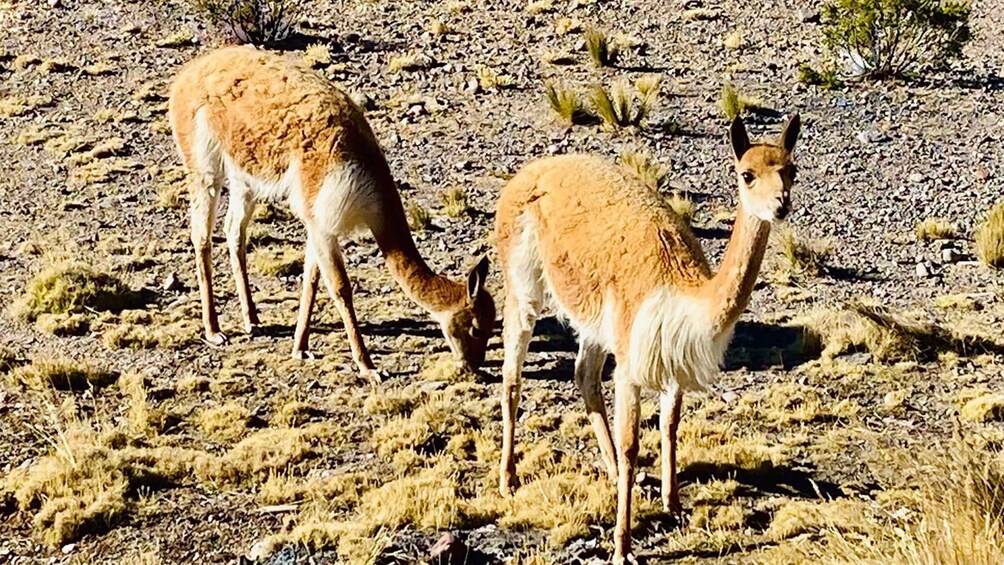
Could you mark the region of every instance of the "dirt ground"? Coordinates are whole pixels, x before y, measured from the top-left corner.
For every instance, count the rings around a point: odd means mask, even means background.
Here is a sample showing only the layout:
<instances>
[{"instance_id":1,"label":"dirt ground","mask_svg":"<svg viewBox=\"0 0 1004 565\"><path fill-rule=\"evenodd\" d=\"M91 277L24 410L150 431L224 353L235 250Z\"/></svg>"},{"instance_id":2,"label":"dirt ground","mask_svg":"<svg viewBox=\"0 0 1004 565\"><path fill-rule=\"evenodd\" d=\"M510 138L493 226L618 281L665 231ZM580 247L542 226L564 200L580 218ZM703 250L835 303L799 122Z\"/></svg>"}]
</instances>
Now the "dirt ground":
<instances>
[{"instance_id":1,"label":"dirt ground","mask_svg":"<svg viewBox=\"0 0 1004 565\"><path fill-rule=\"evenodd\" d=\"M289 55L315 57L315 68L364 103L408 206L427 209L432 221L415 239L431 266L458 278L485 252L495 261L491 235L495 198L507 179L530 159L560 152L645 153L663 166L669 180L663 188L695 202L694 229L714 265L724 249L737 196L719 94L728 83L761 105L745 120L754 140L777 134L784 114L800 112L803 124L790 228L798 239L831 250L819 274L789 273L774 246L729 354L718 392L686 398L680 466L685 513L678 519L659 512L656 400L646 395L636 545L649 563L799 563L830 546L834 530L861 544L875 535L872 525L910 519L906 494L925 481L914 463L959 441L995 448L1004 437L1004 401L994 395L1004 382L1002 275L974 258L973 228L1004 193L1003 2L976 2L972 19L975 38L952 69L909 82L862 83L829 92L798 83L797 67L821 58L819 25L800 15L814 3L787 0L737 1L416 2L325 0L309 3ZM357 376L336 310L322 297L315 312L314 362L290 360L304 230L279 209L264 208L252 230L251 278L266 329L257 337L244 336L221 233L213 253L221 320L231 344L214 349L200 341L199 310L182 177L166 118L166 86L181 64L221 43L186 2L0 0L0 301L0 347L12 356L0 389L0 468L5 476L44 482L44 468L58 476L31 505L1 499L0 563L230 563L273 540L269 563L418 563L445 530L467 541L470 563L599 563L609 557L614 508L572 374L575 338L552 318L541 321L528 363L518 434L522 487L511 502L496 497L501 343L494 337L483 376L458 375L443 369L446 346L436 325L395 286L371 238L359 237L344 245L365 339L388 380L376 387ZM143 297L127 311L27 320L16 312L35 275L72 262L114 275ZM660 74L661 94L643 127L612 131L593 124L563 126L548 106L542 84L551 78L577 89ZM806 339L807 316L844 311L858 301L870 301L972 338L910 342L905 355L831 329ZM31 386L25 369L59 361L110 373L118 384L67 391ZM84 483L102 493L127 484L106 512L77 529L59 520L89 511L45 506L59 495L72 508ZM625 45L614 67L596 68L582 46L582 28L601 27ZM954 237L920 241L914 227L928 218L942 218L955 226ZM465 196L467 209L447 209L444 194ZM489 288L501 303L501 280L493 265ZM726 48L722 40L737 31L741 44Z\"/></svg>"}]
</instances>

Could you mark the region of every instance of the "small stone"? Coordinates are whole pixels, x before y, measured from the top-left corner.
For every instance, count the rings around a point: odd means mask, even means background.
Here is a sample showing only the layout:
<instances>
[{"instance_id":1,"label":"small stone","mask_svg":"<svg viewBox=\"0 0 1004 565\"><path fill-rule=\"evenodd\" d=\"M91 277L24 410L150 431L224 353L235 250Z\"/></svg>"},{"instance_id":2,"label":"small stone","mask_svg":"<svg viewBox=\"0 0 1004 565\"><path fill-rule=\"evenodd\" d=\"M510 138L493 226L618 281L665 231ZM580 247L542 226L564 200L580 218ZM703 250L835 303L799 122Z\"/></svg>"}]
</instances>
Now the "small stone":
<instances>
[{"instance_id":1,"label":"small stone","mask_svg":"<svg viewBox=\"0 0 1004 565\"><path fill-rule=\"evenodd\" d=\"M728 404L736 401L739 397L739 395L733 391L725 391L721 396L722 401Z\"/></svg>"},{"instance_id":2,"label":"small stone","mask_svg":"<svg viewBox=\"0 0 1004 565\"><path fill-rule=\"evenodd\" d=\"M924 181L925 177L923 174L914 172L916 173L911 173L908 177L908 181L913 184L918 184Z\"/></svg>"},{"instance_id":3,"label":"small stone","mask_svg":"<svg viewBox=\"0 0 1004 565\"><path fill-rule=\"evenodd\" d=\"M955 249L951 247L947 247L941 250L941 254L942 262L945 263L952 264L958 262L961 258L961 254Z\"/></svg>"},{"instance_id":4,"label":"small stone","mask_svg":"<svg viewBox=\"0 0 1004 565\"><path fill-rule=\"evenodd\" d=\"M930 270L927 265L923 262L916 263L915 271L917 278L928 278L931 274Z\"/></svg>"},{"instance_id":5,"label":"small stone","mask_svg":"<svg viewBox=\"0 0 1004 565\"><path fill-rule=\"evenodd\" d=\"M48 0L48 5L52 8L57 8L61 7L61 1L59 0Z\"/></svg>"},{"instance_id":6,"label":"small stone","mask_svg":"<svg viewBox=\"0 0 1004 565\"><path fill-rule=\"evenodd\" d=\"M466 81L465 90L471 94L475 94L480 93L481 89L479 81L475 78L472 78Z\"/></svg>"},{"instance_id":7,"label":"small stone","mask_svg":"<svg viewBox=\"0 0 1004 565\"><path fill-rule=\"evenodd\" d=\"M451 533L447 532L431 547L429 553L431 562L438 565L460 565L466 562L468 551L467 547L458 537Z\"/></svg>"},{"instance_id":8,"label":"small stone","mask_svg":"<svg viewBox=\"0 0 1004 565\"><path fill-rule=\"evenodd\" d=\"M472 163L468 160L463 160L458 162L457 162L455 166L458 171L470 170Z\"/></svg>"},{"instance_id":9,"label":"small stone","mask_svg":"<svg viewBox=\"0 0 1004 565\"><path fill-rule=\"evenodd\" d=\"M976 169L975 176L976 180L980 182L984 182L988 180L991 176L990 172L987 168L983 167L979 167Z\"/></svg>"},{"instance_id":10,"label":"small stone","mask_svg":"<svg viewBox=\"0 0 1004 565\"><path fill-rule=\"evenodd\" d=\"M182 290L183 286L176 273L170 272L165 278L162 284L163 291L172 292Z\"/></svg>"},{"instance_id":11,"label":"small stone","mask_svg":"<svg viewBox=\"0 0 1004 565\"><path fill-rule=\"evenodd\" d=\"M796 12L796 16L801 23L817 23L820 19L820 10L813 8L799 8Z\"/></svg>"},{"instance_id":12,"label":"small stone","mask_svg":"<svg viewBox=\"0 0 1004 565\"><path fill-rule=\"evenodd\" d=\"M363 109L372 109L374 105L372 100L366 93L362 92L356 92L351 95L351 98L356 105Z\"/></svg>"},{"instance_id":13,"label":"small stone","mask_svg":"<svg viewBox=\"0 0 1004 565\"><path fill-rule=\"evenodd\" d=\"M62 546L61 550L63 554L67 554L71 553L75 550L76 546L76 544L75 543L72 543Z\"/></svg>"}]
</instances>

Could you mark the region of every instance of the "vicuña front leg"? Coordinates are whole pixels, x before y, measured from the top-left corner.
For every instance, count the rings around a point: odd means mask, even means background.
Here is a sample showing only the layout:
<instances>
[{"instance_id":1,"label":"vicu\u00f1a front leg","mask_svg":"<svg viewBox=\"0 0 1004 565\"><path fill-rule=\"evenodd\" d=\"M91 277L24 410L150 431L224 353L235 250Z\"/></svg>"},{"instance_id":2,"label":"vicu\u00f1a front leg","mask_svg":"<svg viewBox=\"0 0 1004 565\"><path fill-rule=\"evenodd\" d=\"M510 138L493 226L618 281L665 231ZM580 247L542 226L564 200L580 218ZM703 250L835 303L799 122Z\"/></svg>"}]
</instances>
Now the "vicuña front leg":
<instances>
[{"instance_id":1,"label":"vicu\u00f1a front leg","mask_svg":"<svg viewBox=\"0 0 1004 565\"><path fill-rule=\"evenodd\" d=\"M575 363L575 381L584 399L587 412L597 439L602 459L611 480L616 483L618 474L615 452L607 417L601 385L602 371L607 355L606 351L600 346L583 339L580 343L579 351Z\"/></svg>"},{"instance_id":2,"label":"vicu\u00f1a front leg","mask_svg":"<svg viewBox=\"0 0 1004 565\"><path fill-rule=\"evenodd\" d=\"M630 383L624 374L615 374L615 424L617 436L618 456L617 515L614 538L615 543L614 564L619 565L636 561L631 552L631 505L637 457L639 448L638 431L640 388ZM623 371L619 366L617 372Z\"/></svg>"},{"instance_id":3,"label":"vicu\u00f1a front leg","mask_svg":"<svg viewBox=\"0 0 1004 565\"><path fill-rule=\"evenodd\" d=\"M510 295L506 302L504 314L503 329L504 360L502 370L503 379L502 386L502 404L503 427L502 450L500 465L500 491L504 497L511 494L517 486L514 451L515 441L515 424L520 398L522 368L532 336L532 330L534 323L533 314L521 305L516 297Z\"/></svg>"},{"instance_id":4,"label":"vicu\u00f1a front leg","mask_svg":"<svg viewBox=\"0 0 1004 565\"><path fill-rule=\"evenodd\" d=\"M299 304L292 356L297 359L310 359L309 345L310 322L315 301L320 272L312 242L308 240L305 251L303 285Z\"/></svg>"},{"instance_id":5,"label":"vicu\u00f1a front leg","mask_svg":"<svg viewBox=\"0 0 1004 565\"><path fill-rule=\"evenodd\" d=\"M205 338L210 345L221 345L227 342L226 336L221 333L214 302L212 276L212 260L211 235L215 224L220 188L220 184L211 173L201 173L193 172L190 191L191 237L195 253L196 273L199 286L202 309L202 316Z\"/></svg>"},{"instance_id":6,"label":"vicu\u00f1a front leg","mask_svg":"<svg viewBox=\"0 0 1004 565\"><path fill-rule=\"evenodd\" d=\"M250 288L247 266L247 228L251 220L255 207L254 196L246 185L232 174L228 181L230 189L230 197L225 224L230 261L242 314L245 331L249 334L253 333L260 323Z\"/></svg>"},{"instance_id":7,"label":"vicu\u00f1a front leg","mask_svg":"<svg viewBox=\"0 0 1004 565\"><path fill-rule=\"evenodd\" d=\"M320 275L339 311L345 327L354 360L362 376L373 381L380 381L381 377L370 357L358 326L358 321L353 307L351 284L346 271L340 248L334 238L327 236L322 237L313 234L309 237L313 244Z\"/></svg>"},{"instance_id":8,"label":"vicu\u00f1a front leg","mask_svg":"<svg viewBox=\"0 0 1004 565\"><path fill-rule=\"evenodd\" d=\"M661 468L662 476L661 494L664 511L678 513L682 511L676 472L676 454L678 430L682 400L682 391L676 386L674 389L661 394L660 399Z\"/></svg>"}]
</instances>

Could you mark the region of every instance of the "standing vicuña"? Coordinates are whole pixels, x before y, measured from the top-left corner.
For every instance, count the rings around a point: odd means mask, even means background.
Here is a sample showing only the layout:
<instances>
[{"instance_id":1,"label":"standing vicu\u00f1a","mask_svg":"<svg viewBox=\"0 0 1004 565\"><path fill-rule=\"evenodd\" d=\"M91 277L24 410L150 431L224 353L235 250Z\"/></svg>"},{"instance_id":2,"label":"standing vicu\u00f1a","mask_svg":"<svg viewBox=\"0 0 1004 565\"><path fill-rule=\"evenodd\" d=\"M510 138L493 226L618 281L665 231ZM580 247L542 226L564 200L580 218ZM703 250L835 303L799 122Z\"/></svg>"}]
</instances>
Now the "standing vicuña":
<instances>
[{"instance_id":1,"label":"standing vicu\u00f1a","mask_svg":"<svg viewBox=\"0 0 1004 565\"><path fill-rule=\"evenodd\" d=\"M214 308L211 272L211 239L222 182L225 176L231 194L225 223L230 258L246 330L251 333L259 322L250 291L246 266L246 234L257 198L285 202L306 227L305 274L294 341L294 356L306 356L310 317L319 276L323 280L342 317L356 364L367 377L377 374L360 334L338 237L365 226L372 232L391 272L408 296L439 322L453 352L473 367L482 364L495 316L494 302L484 287L489 264L483 258L470 272L465 286L433 272L418 253L408 227L401 200L382 151L361 110L341 90L297 61L249 47L223 48L189 63L178 75L172 85L169 108L176 143L190 177L191 223L206 340L217 345L225 342Z\"/></svg>"},{"instance_id":2,"label":"standing vicu\u00f1a","mask_svg":"<svg viewBox=\"0 0 1004 565\"><path fill-rule=\"evenodd\" d=\"M736 118L730 130L739 187L739 203L733 232L718 273L713 275L696 238L664 200L627 170L591 156L565 156L543 159L527 165L502 191L496 221L500 262L505 280L503 389L502 393L503 435L500 487L508 495L515 486L514 427L521 385L521 372L535 322L548 295L579 336L580 346L575 365L575 381L581 392L607 469L618 485L615 563L630 557L630 507L638 445L638 413L641 386L661 393L662 497L665 510L680 511L676 471L676 438L683 390L703 390L719 370L735 324L749 302L773 222L788 214L795 169L791 155L801 128L797 114L784 125L780 145L750 143L743 123ZM601 387L601 373L606 355L614 353L616 455L607 421Z\"/></svg>"}]
</instances>

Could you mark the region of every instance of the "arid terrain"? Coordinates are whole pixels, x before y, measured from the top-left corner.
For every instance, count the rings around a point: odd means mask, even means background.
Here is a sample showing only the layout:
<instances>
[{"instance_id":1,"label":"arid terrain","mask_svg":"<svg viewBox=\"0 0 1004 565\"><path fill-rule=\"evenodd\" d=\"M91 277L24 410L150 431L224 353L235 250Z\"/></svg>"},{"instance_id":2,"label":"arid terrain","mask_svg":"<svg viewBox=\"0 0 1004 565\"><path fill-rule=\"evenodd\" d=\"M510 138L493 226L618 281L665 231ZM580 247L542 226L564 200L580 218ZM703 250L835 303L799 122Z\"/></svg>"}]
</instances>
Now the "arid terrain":
<instances>
[{"instance_id":1,"label":"arid terrain","mask_svg":"<svg viewBox=\"0 0 1004 565\"><path fill-rule=\"evenodd\" d=\"M714 266L729 235L737 190L721 97L730 84L749 102L746 123L754 140L776 136L787 113L802 115L793 212L771 246L750 307L738 326L717 391L686 396L681 427L682 517L663 514L659 497L657 400L645 395L634 536L638 556L650 563L994 563L985 547L1000 535L999 447L1004 438L1004 311L1001 273L975 257L973 233L990 208L1004 197L1004 1L976 1L970 22L975 36L951 68L907 81L855 82L831 91L799 83L798 67L824 59L814 2L584 0L401 2L390 0L318 0L307 5L294 37L284 47L290 57L303 57L361 104L388 157L422 253L433 267L458 279L485 252L494 262L488 287L502 306L492 235L496 195L523 163L548 154L586 152L657 163L666 195L693 204L691 224ZM610 555L616 493L600 468L597 446L572 376L576 337L552 317L539 322L527 366L517 433L520 487L511 499L498 495L500 338L494 337L483 374L454 370L438 326L395 285L370 237L344 242L364 338L388 379L376 386L356 373L338 312L324 296L318 300L312 362L290 359L302 264L303 228L278 205L261 206L251 230L251 280L265 325L261 335L244 336L222 233L217 231L213 268L227 346L203 343L183 175L166 118L167 85L182 64L222 43L220 32L184 1L0 1L0 563L230 563L246 557L261 563L417 563L446 531L468 545L467 563L604 563ZM576 90L657 76L661 87L646 120L626 128L564 123L547 103L545 80ZM621 51L613 66L597 67L584 46L583 31L602 28ZM978 548L952 562L925 554L955 525ZM991 525L966 518L976 501L989 501ZM75 294L88 298L85 308L66 308Z\"/></svg>"}]
</instances>

